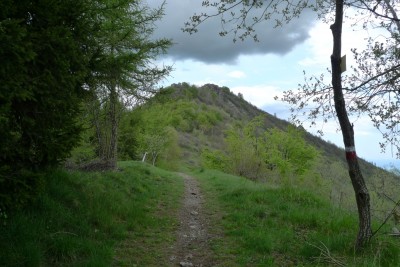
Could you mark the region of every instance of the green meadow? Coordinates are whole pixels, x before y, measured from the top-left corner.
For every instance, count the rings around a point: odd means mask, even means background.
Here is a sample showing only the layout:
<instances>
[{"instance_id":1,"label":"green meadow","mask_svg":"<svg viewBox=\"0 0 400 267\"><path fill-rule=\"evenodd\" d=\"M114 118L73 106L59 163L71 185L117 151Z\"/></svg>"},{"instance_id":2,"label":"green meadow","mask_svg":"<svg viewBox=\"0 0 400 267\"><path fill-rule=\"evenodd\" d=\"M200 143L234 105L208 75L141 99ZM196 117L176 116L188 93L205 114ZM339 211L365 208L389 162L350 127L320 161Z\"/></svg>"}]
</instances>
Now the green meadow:
<instances>
[{"instance_id":1,"label":"green meadow","mask_svg":"<svg viewBox=\"0 0 400 267\"><path fill-rule=\"evenodd\" d=\"M45 176L46 186L38 199L28 208L10 213L0 228L0 266L168 266L169 248L174 241L177 228L177 212L180 207L183 190L182 178L175 173L163 170L141 162L119 162L119 170L111 172L87 172L55 170ZM211 219L209 232L212 237L210 241L211 250L215 254L216 266L396 266L400 261L400 240L387 235L388 226L384 226L362 253L356 254L353 247L357 229L357 215L333 206L326 200L306 189L257 182L216 171L197 169L189 173L199 181L205 200L204 209ZM374 228L378 228L379 222L375 222Z\"/></svg>"}]
</instances>

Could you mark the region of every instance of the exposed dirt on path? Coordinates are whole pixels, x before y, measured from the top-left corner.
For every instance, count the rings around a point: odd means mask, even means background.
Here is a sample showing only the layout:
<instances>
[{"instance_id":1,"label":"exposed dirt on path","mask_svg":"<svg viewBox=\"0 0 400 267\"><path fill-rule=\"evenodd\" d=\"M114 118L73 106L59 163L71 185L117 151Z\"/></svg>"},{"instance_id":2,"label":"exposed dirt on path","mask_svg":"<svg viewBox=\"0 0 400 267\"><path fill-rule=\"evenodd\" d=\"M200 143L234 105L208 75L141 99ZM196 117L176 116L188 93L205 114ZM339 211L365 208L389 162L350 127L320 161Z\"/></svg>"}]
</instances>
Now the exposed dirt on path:
<instances>
[{"instance_id":1,"label":"exposed dirt on path","mask_svg":"<svg viewBox=\"0 0 400 267\"><path fill-rule=\"evenodd\" d=\"M204 200L198 184L197 180L185 174L180 174L184 179L185 190L182 207L178 214L180 223L177 232L177 239L176 244L173 245L170 260L171 265L184 267L189 266L214 266L212 252L209 245L212 238L208 231L208 227L210 224L210 219L203 209Z\"/></svg>"}]
</instances>

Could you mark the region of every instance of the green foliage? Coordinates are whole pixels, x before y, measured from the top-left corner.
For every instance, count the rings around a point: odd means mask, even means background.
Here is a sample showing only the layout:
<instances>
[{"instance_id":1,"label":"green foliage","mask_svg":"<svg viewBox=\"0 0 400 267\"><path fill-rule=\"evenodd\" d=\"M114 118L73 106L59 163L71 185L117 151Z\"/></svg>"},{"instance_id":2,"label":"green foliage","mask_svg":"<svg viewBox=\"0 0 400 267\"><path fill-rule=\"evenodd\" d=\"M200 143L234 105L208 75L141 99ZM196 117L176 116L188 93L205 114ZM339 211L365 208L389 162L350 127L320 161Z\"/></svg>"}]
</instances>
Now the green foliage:
<instances>
[{"instance_id":1,"label":"green foliage","mask_svg":"<svg viewBox=\"0 0 400 267\"><path fill-rule=\"evenodd\" d=\"M0 207L0 225L6 226L7 225L7 221L8 217L7 212L6 210L2 210Z\"/></svg>"},{"instance_id":2,"label":"green foliage","mask_svg":"<svg viewBox=\"0 0 400 267\"><path fill-rule=\"evenodd\" d=\"M182 152L180 147L178 144L178 138L179 140L178 132L172 127L168 126L165 131L166 135L165 134L165 138L167 141L165 147L163 150L158 162L160 167L165 169L167 170L176 171L180 169L180 161Z\"/></svg>"},{"instance_id":3,"label":"green foliage","mask_svg":"<svg viewBox=\"0 0 400 267\"><path fill-rule=\"evenodd\" d=\"M204 104L202 105L196 102L199 92L196 87L184 83L179 85L184 88L183 91L184 96L176 100L173 96L174 91L171 86L161 90L149 102L148 108L145 107L141 110L147 118L161 117L158 121L162 121L163 125L166 125L174 127L178 130L186 132L191 132L196 129L204 131L208 131L223 119L220 111L216 108Z\"/></svg>"},{"instance_id":4,"label":"green foliage","mask_svg":"<svg viewBox=\"0 0 400 267\"><path fill-rule=\"evenodd\" d=\"M276 128L271 129L266 132L266 156L269 163L276 165L282 175L292 172L298 175L302 175L312 168L315 161L319 154L317 150L312 146L307 144L303 137L304 133L292 126L288 126L287 131L283 131Z\"/></svg>"},{"instance_id":5,"label":"green foliage","mask_svg":"<svg viewBox=\"0 0 400 267\"><path fill-rule=\"evenodd\" d=\"M185 93L186 96L188 100L190 100L198 98L199 92L197 88L193 85L190 85L186 83L183 83L182 86L186 88Z\"/></svg>"},{"instance_id":6,"label":"green foliage","mask_svg":"<svg viewBox=\"0 0 400 267\"><path fill-rule=\"evenodd\" d=\"M132 160L137 159L138 143L137 137L134 133L137 126L139 126L140 118L134 116L130 116L128 112L124 112L122 116L119 126L118 153L118 158L121 160Z\"/></svg>"},{"instance_id":7,"label":"green foliage","mask_svg":"<svg viewBox=\"0 0 400 267\"><path fill-rule=\"evenodd\" d=\"M87 44L87 38L90 32L87 28L88 18L83 15L86 8L86 2L64 1L50 1L44 0L39 3L30 1L8 1L0 2L0 57L2 61L0 68L0 133L2 137L0 141L0 206L4 207L13 208L21 205L36 194L41 182L34 180L41 175L37 171L57 164L68 156L71 149L78 141L81 128L76 119L80 110L79 106L86 93L82 86L85 77L88 72L88 55L82 47Z\"/></svg>"},{"instance_id":8,"label":"green foliage","mask_svg":"<svg viewBox=\"0 0 400 267\"><path fill-rule=\"evenodd\" d=\"M78 146L77 146L72 150L69 158L68 159L69 162L73 164L82 164L87 163L95 159L96 155L94 146L90 140L81 140Z\"/></svg>"},{"instance_id":9,"label":"green foliage","mask_svg":"<svg viewBox=\"0 0 400 267\"><path fill-rule=\"evenodd\" d=\"M151 38L154 27L153 22L162 17L162 9L151 9L141 3L124 0L73 1L69 0L18 1L8 0L0 2L0 57L2 61L0 68L0 133L3 138L0 141L0 207L14 205L8 199L28 199L28 195L35 195L37 185L31 178L37 176L36 172L58 164L68 157L73 147L78 144L82 127L79 117L83 100L94 98L98 112L93 114L107 113L109 121L96 129L111 127L110 135L101 136L99 130L94 137L105 137L88 140L86 135L79 148L73 152L73 159L78 162L83 162L93 157L91 143L95 140L102 144L108 143L112 148L106 151L116 154L117 130L119 118L116 109L121 107L122 98L140 95L138 88L150 88L170 71L170 67L156 68L150 63L159 54L165 52L171 42L165 39L155 40ZM25 191L15 187L21 186ZM105 139L110 142L99 142ZM105 151L99 148L96 152Z\"/></svg>"},{"instance_id":10,"label":"green foliage","mask_svg":"<svg viewBox=\"0 0 400 267\"><path fill-rule=\"evenodd\" d=\"M251 124L243 127L238 125L237 127L231 130L227 131L225 141L227 145L228 160L229 164L228 168L232 173L252 179L256 179L260 177L264 172L264 159L260 153L261 150L259 145L256 140L255 136L250 132Z\"/></svg>"},{"instance_id":11,"label":"green foliage","mask_svg":"<svg viewBox=\"0 0 400 267\"><path fill-rule=\"evenodd\" d=\"M89 89L92 93L93 99L89 104L90 112L93 116L93 125L95 129L98 143L98 157L114 166L117 159L118 129L124 106L130 106L134 102L150 93L157 83L169 73L171 68L167 66L160 67L152 63L159 55L166 52L167 48L171 45L171 41L166 39L153 39L152 34L155 27L155 22L163 16L163 8L150 9L144 2L139 1L121 0L107 1L99 0L102 9L96 8L95 19L98 27L92 34L97 46L92 58L94 69L88 83ZM129 151L124 151L124 155L130 155Z\"/></svg>"},{"instance_id":12,"label":"green foliage","mask_svg":"<svg viewBox=\"0 0 400 267\"><path fill-rule=\"evenodd\" d=\"M121 171L96 173L68 172L58 170L49 172L45 176L47 186L38 199L28 208L13 212L12 216L8 216L6 225L0 225L0 266L110 266L116 264L120 266L154 266L161 261L166 262L169 256L159 253L174 239L176 221L175 216L183 186L181 178L147 165L134 162L122 162L120 165ZM138 243L142 244L129 251L123 251L124 242ZM164 213L160 213L159 208L162 204Z\"/></svg>"},{"instance_id":13,"label":"green foliage","mask_svg":"<svg viewBox=\"0 0 400 267\"><path fill-rule=\"evenodd\" d=\"M229 158L229 167L232 173L247 177L252 179L256 179L266 175L266 169L272 170L277 169L282 177L287 177L292 174L299 175L303 175L312 169L319 155L318 151L312 146L307 144L301 131L291 126L289 126L285 132L276 128L271 128L266 131L264 129L264 116L258 116L243 126L239 124L231 130L227 131L225 140L227 147Z\"/></svg>"},{"instance_id":14,"label":"green foliage","mask_svg":"<svg viewBox=\"0 0 400 267\"><path fill-rule=\"evenodd\" d=\"M225 171L226 169L227 161L228 161L227 157L222 151L218 150L216 150L204 149L201 154L202 160L202 166L208 169L212 169L216 170Z\"/></svg>"},{"instance_id":15,"label":"green foliage","mask_svg":"<svg viewBox=\"0 0 400 267\"><path fill-rule=\"evenodd\" d=\"M173 99L171 95L172 91L168 88L166 88L157 93L155 97L149 100L149 102L128 112L127 117L131 120L135 121L135 127L128 126L124 132L137 142L136 152L133 147L129 153L135 154L137 158L141 159L146 152L148 153L150 160L160 160L159 164L168 168L175 165L179 161L181 153L180 149L178 145L179 140L178 131L181 132L191 133L197 130L204 132L209 132L222 120L222 116L217 109L199 105L192 100L182 99L177 100Z\"/></svg>"},{"instance_id":16,"label":"green foliage","mask_svg":"<svg viewBox=\"0 0 400 267\"><path fill-rule=\"evenodd\" d=\"M79 46L78 39L85 39L79 31L85 22L77 17L83 10L83 6L79 4L71 5L71 1L65 1L60 4L53 1L43 1L42 6L27 2L6 1L1 9L8 3L15 6L7 10L0 19L3 30L1 35L3 39L0 54L3 60L0 73L1 85L1 101L5 108L2 114L2 129L8 138L0 144L4 161L19 162L25 165L44 165L53 164L66 157L71 149L78 139L79 127L76 120L79 110L79 104L84 92L81 87L86 70L85 65L86 57ZM12 21L14 26L6 26ZM31 14L31 18L26 18L27 14ZM13 41L7 45L6 40Z\"/></svg>"},{"instance_id":17,"label":"green foliage","mask_svg":"<svg viewBox=\"0 0 400 267\"><path fill-rule=\"evenodd\" d=\"M1 186L0 195L0 208L6 212L10 214L16 210L21 208L32 202L43 190L45 185L45 181L43 179L43 175L41 172L33 171L28 170L24 168L18 171L14 171L10 168L1 170L6 173L6 175L0 174L0 182Z\"/></svg>"},{"instance_id":18,"label":"green foliage","mask_svg":"<svg viewBox=\"0 0 400 267\"><path fill-rule=\"evenodd\" d=\"M69 165L73 167L76 165L86 164L87 163L94 160L97 157L96 152L97 147L95 145L95 133L91 127L90 128L91 123L90 118L86 112L82 112L79 117L79 121L83 129L80 135L80 140L78 144L72 150L68 158L65 163L65 165Z\"/></svg>"}]
</instances>

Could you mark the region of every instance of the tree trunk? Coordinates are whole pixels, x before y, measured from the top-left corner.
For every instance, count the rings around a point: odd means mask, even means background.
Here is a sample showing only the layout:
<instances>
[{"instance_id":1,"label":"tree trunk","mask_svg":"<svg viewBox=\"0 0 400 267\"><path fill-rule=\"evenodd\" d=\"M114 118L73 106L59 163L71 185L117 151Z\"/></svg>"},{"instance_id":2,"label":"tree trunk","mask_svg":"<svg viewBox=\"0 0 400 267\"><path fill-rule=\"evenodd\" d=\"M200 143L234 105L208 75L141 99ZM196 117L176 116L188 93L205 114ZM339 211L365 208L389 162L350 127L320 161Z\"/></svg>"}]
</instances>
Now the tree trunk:
<instances>
[{"instance_id":1,"label":"tree trunk","mask_svg":"<svg viewBox=\"0 0 400 267\"><path fill-rule=\"evenodd\" d=\"M108 163L111 167L115 168L117 164L117 155L118 125L118 106L118 99L116 90L116 86L114 83L110 89L110 108L109 112L110 128L111 126L110 133L110 143L109 145L107 159L106 159Z\"/></svg>"},{"instance_id":2,"label":"tree trunk","mask_svg":"<svg viewBox=\"0 0 400 267\"><path fill-rule=\"evenodd\" d=\"M102 148L103 150L104 144L104 139L101 130L101 125L100 127L101 122L100 115L100 107L97 106L96 100L92 99L90 105L90 110L92 113L93 117L92 124L94 125L96 133L96 135L99 147L99 151L96 153L99 155L103 155Z\"/></svg>"},{"instance_id":3,"label":"tree trunk","mask_svg":"<svg viewBox=\"0 0 400 267\"><path fill-rule=\"evenodd\" d=\"M146 160L147 152L145 152L142 159L142 162L145 162Z\"/></svg>"},{"instance_id":4,"label":"tree trunk","mask_svg":"<svg viewBox=\"0 0 400 267\"><path fill-rule=\"evenodd\" d=\"M157 159L158 153L159 152L153 152L152 155L153 155L152 158L153 156L152 165L155 166L155 163Z\"/></svg>"},{"instance_id":5,"label":"tree trunk","mask_svg":"<svg viewBox=\"0 0 400 267\"><path fill-rule=\"evenodd\" d=\"M370 204L370 196L360 169L355 149L354 134L353 127L349 120L346 108L342 89L341 74L341 69L340 65L341 61L341 42L343 18L343 0L336 0L336 11L335 22L330 26L333 36L333 52L331 57L332 75L332 82L334 97L335 108L341 129L346 152L346 158L349 170L349 174L355 194L359 218L359 230L355 246L356 250L359 250L368 242L372 235L371 225Z\"/></svg>"}]
</instances>

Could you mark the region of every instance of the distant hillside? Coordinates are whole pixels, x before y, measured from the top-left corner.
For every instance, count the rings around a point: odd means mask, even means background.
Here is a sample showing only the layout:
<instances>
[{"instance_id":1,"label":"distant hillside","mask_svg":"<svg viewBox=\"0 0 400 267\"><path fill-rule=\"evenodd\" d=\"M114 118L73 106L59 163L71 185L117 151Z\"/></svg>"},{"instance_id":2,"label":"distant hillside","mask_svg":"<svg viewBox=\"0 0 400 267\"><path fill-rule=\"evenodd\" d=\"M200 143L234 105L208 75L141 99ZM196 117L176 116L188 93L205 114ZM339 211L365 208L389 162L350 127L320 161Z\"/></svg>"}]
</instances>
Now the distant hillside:
<instances>
[{"instance_id":1,"label":"distant hillside","mask_svg":"<svg viewBox=\"0 0 400 267\"><path fill-rule=\"evenodd\" d=\"M191 165L198 165L199 157L202 149L206 148L219 149L224 149L224 132L233 125L240 123L245 124L255 117L262 114L265 116L265 128L276 127L283 130L286 129L289 123L265 112L252 105L242 98L232 93L229 88L211 84L207 84L200 87L192 86L186 83L174 84L164 89L158 94L146 105L150 106L156 103L173 103L183 103L190 104L190 109L181 110L187 114L183 119L191 119L190 123L195 126L189 129L185 129L182 125L186 125L183 121L181 125L173 125L178 131L180 135L179 143L183 150L183 158ZM193 113L198 115L207 111L211 111L217 114L218 120L212 122L206 127L203 120L189 114ZM181 104L179 108L183 108Z\"/></svg>"},{"instance_id":2,"label":"distant hillside","mask_svg":"<svg viewBox=\"0 0 400 267\"><path fill-rule=\"evenodd\" d=\"M285 131L290 123L259 109L245 100L240 96L234 94L226 87L209 84L199 87L183 83L170 85L163 89L136 111L147 117L143 120L146 124L155 119L155 123L172 127L177 134L177 142L180 152L181 165L191 168L201 167L201 156L204 149L226 151L225 143L226 131L236 125L240 127L246 124L256 116L264 115L264 129L277 128ZM323 178L322 182L314 182L314 186L320 183L321 193L339 206L345 206L351 209L355 209L354 196L347 170L347 164L344 150L305 131L304 136L307 143L312 145L320 151L320 157L315 170L315 175ZM362 170L372 194L374 209L382 211L381 217L396 197L390 197L398 195L396 187L399 181L397 176L361 159L360 162ZM164 155L164 166L168 166L172 161L169 155ZM266 176L266 180L271 179Z\"/></svg>"},{"instance_id":3,"label":"distant hillside","mask_svg":"<svg viewBox=\"0 0 400 267\"><path fill-rule=\"evenodd\" d=\"M258 115L265 115L265 129L276 127L284 131L288 126L289 122L278 118L256 107L239 96L231 92L229 88L225 87L220 87L213 84L207 84L200 87L192 86L187 83L181 83L179 84L174 84L162 90L150 103L175 101L183 99L195 103L200 106L203 106L202 110L209 109L217 110L222 115L223 120L216 124L209 130L204 132L204 135L208 137L206 142L201 142L198 138L193 136L195 132L180 131L181 135L181 145L186 148L192 151L198 151L200 147L207 146L216 148L220 148L223 141L223 132L234 123L240 122L246 123ZM331 143L325 141L318 137L306 132L306 138L308 142L316 147L321 151L329 162L334 162L338 161L343 164L347 164L344 156L345 154L344 150ZM372 174L377 167L361 158L361 163L363 171L367 176ZM193 157L197 156L190 153ZM192 138L192 142L188 141Z\"/></svg>"}]
</instances>

